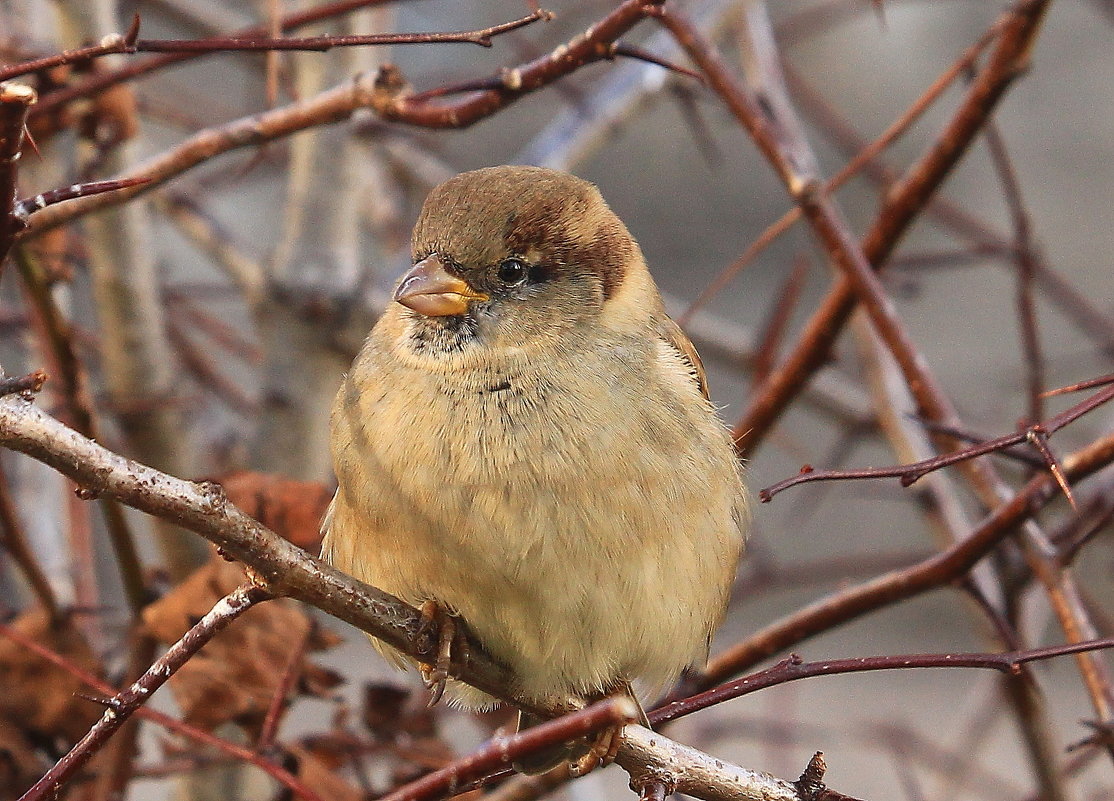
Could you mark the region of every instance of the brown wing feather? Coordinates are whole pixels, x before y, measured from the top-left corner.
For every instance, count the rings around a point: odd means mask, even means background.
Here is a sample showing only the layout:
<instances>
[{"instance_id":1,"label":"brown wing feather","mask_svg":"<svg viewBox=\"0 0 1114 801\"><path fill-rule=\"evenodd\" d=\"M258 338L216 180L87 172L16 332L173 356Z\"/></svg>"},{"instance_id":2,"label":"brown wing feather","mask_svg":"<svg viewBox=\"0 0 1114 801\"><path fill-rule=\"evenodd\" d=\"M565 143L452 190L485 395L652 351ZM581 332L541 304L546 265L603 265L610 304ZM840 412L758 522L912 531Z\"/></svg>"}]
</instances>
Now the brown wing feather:
<instances>
[{"instance_id":1,"label":"brown wing feather","mask_svg":"<svg viewBox=\"0 0 1114 801\"><path fill-rule=\"evenodd\" d=\"M662 315L658 327L659 335L670 345L678 351L690 367L695 381L705 399L709 399L706 372L701 359L695 347L682 330L679 325L666 315Z\"/></svg>"}]
</instances>

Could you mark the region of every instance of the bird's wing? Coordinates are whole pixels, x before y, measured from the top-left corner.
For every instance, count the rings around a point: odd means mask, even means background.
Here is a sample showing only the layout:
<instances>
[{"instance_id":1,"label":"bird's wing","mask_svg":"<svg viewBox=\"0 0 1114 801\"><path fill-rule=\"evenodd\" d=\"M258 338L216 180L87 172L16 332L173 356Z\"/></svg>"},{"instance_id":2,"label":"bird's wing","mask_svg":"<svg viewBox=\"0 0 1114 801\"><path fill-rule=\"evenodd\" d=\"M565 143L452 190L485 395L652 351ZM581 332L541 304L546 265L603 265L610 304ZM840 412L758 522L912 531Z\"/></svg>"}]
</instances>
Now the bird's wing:
<instances>
[{"instance_id":1,"label":"bird's wing","mask_svg":"<svg viewBox=\"0 0 1114 801\"><path fill-rule=\"evenodd\" d=\"M669 345L675 349L689 366L694 379L705 399L709 399L706 372L701 359L695 347L676 322L664 314L659 318L658 333Z\"/></svg>"}]
</instances>

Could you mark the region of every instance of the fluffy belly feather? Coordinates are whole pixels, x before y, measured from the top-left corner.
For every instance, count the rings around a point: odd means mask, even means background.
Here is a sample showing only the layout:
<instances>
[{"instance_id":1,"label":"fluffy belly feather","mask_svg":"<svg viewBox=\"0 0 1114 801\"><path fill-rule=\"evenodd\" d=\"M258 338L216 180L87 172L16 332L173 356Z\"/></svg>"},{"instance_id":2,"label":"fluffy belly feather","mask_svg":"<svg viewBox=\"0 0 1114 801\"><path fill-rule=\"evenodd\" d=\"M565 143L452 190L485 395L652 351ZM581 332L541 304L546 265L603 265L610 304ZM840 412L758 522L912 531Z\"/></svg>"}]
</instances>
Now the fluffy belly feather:
<instances>
[{"instance_id":1,"label":"fluffy belly feather","mask_svg":"<svg viewBox=\"0 0 1114 801\"><path fill-rule=\"evenodd\" d=\"M533 386L517 377L510 390L487 394L483 403L461 404L461 393L479 393L492 383L481 378L458 384L436 377L420 409L394 397L386 380L375 392L346 398L333 422L341 443L336 454L339 484L324 551L336 566L409 602L436 600L458 613L489 652L515 672L523 695L593 694L637 678L657 690L706 656L708 640L720 620L740 549L744 501L736 472L714 462L727 451L717 422L684 420L632 396L623 420L599 419L591 397L564 398L558 388ZM477 691L450 685L449 691L468 704L484 701ZM593 389L601 393L613 391L602 379ZM716 485L707 476L735 476Z\"/></svg>"}]
</instances>

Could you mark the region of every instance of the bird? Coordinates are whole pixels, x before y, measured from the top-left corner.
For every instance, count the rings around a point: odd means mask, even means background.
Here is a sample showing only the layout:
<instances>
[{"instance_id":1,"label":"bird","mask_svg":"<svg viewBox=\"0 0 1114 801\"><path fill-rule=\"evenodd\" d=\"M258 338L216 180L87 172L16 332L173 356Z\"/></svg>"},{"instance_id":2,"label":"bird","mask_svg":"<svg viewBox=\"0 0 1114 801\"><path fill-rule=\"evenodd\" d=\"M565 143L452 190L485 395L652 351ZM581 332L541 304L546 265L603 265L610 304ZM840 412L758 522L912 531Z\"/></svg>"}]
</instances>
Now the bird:
<instances>
[{"instance_id":1,"label":"bird","mask_svg":"<svg viewBox=\"0 0 1114 801\"><path fill-rule=\"evenodd\" d=\"M730 435L709 399L705 371L694 346L668 314L638 243L592 183L567 173L531 166L495 166L457 174L429 192L413 229L410 264L339 388L330 418L330 441L338 488L323 525L323 557L337 568L422 609L427 618L461 622L482 649L512 672L514 697L533 703L568 697L589 701L621 692L646 698L667 688L687 669L702 666L725 612L748 526L748 493ZM466 709L492 707L496 699L451 678L443 664L422 671L435 690ZM534 766L540 771L553 763L552 753ZM539 721L521 712L520 728Z\"/></svg>"}]
</instances>

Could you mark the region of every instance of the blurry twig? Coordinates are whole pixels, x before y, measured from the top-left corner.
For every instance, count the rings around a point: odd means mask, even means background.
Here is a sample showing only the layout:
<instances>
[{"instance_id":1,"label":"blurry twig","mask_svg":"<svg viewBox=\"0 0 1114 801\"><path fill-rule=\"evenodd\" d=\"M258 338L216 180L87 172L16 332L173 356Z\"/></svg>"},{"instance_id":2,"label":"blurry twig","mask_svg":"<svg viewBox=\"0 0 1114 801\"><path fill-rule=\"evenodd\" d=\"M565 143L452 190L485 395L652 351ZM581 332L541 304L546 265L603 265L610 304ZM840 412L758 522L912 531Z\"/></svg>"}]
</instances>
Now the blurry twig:
<instances>
[{"instance_id":1,"label":"blurry twig","mask_svg":"<svg viewBox=\"0 0 1114 801\"><path fill-rule=\"evenodd\" d=\"M829 595L756 632L711 661L703 673L693 681L694 688L707 688L806 638L868 613L948 583L961 576L1054 496L1058 485L1050 475L1041 475L1033 478L1009 500L996 508L963 540L909 568L890 572L858 586ZM1114 435L1108 435L1065 457L1065 474L1076 482L1114 462Z\"/></svg>"},{"instance_id":2,"label":"blurry twig","mask_svg":"<svg viewBox=\"0 0 1114 801\"><path fill-rule=\"evenodd\" d=\"M48 614L53 625L61 621L61 612L53 588L38 562L28 543L27 537L11 494L10 482L6 472L0 463L0 543L23 573L35 597Z\"/></svg>"},{"instance_id":3,"label":"blurry twig","mask_svg":"<svg viewBox=\"0 0 1114 801\"><path fill-rule=\"evenodd\" d=\"M1022 71L1048 5L1047 0L1021 0L1005 13L1000 34L985 66L978 72L964 99L941 134L934 143L891 190L871 229L863 240L862 253L875 268L885 263L901 237L970 145L1009 86ZM755 393L748 407L734 428L738 448L743 456L753 451L814 373L825 363L832 344L847 321L857 299L851 279L845 276L840 278L808 323L793 351Z\"/></svg>"},{"instance_id":4,"label":"blurry twig","mask_svg":"<svg viewBox=\"0 0 1114 801\"><path fill-rule=\"evenodd\" d=\"M776 494L792 486L812 481L880 478L885 477L896 477L900 479L902 486L909 486L928 473L938 469L1028 441L1038 448L1057 481L1062 482L1066 497L1070 499L1071 493L1055 460L1049 456L1041 445L1041 439L1071 423L1089 412L1114 399L1114 387L1109 387L1044 422L1027 427L1024 431L986 441L954 453L923 460L912 464L848 471L820 471L809 468L797 475L774 484L761 490L759 494L762 501L767 502Z\"/></svg>"},{"instance_id":5,"label":"blurry twig","mask_svg":"<svg viewBox=\"0 0 1114 801\"><path fill-rule=\"evenodd\" d=\"M209 640L255 604L270 598L269 593L261 588L248 585L238 588L219 602L135 682L105 702L107 709L98 723L29 790L23 796L21 801L41 801L55 796L58 788L77 772L148 698L154 692Z\"/></svg>"},{"instance_id":6,"label":"blurry twig","mask_svg":"<svg viewBox=\"0 0 1114 801\"><path fill-rule=\"evenodd\" d=\"M524 27L538 21L551 19L553 15L547 11L539 9L526 16L510 22L470 31L413 33L391 33L367 35L347 35L281 38L263 37L255 38L240 36L185 40L154 40L138 39L128 48L127 52L144 52L203 53L245 51L310 51L323 52L336 47L446 43L468 43L491 48L493 37Z\"/></svg>"}]
</instances>

